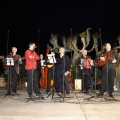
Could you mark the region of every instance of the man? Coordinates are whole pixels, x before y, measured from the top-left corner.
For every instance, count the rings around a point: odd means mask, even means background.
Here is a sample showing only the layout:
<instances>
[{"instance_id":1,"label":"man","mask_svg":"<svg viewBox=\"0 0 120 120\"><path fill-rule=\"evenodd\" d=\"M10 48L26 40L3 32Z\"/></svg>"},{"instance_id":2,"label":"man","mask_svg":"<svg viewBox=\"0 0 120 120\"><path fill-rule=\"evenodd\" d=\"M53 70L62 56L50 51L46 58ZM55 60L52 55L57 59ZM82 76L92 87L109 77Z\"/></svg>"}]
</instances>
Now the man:
<instances>
[{"instance_id":1,"label":"man","mask_svg":"<svg viewBox=\"0 0 120 120\"><path fill-rule=\"evenodd\" d=\"M36 47L35 43L31 42L30 44L29 42L29 49L25 51L25 56L26 62L25 67L27 79L28 84L27 82L27 87L28 95L30 98L33 97L32 91L34 91L36 95L36 96L40 96L40 94L38 86L38 80L37 65L37 60L39 60L40 59L36 52L34 51Z\"/></svg>"},{"instance_id":2,"label":"man","mask_svg":"<svg viewBox=\"0 0 120 120\"><path fill-rule=\"evenodd\" d=\"M55 54L52 50L50 53L51 54L51 58L50 59L47 57L46 59L46 63L48 68L47 81L47 86L46 93L48 94L50 91L51 80L54 78L54 66L55 60L54 62ZM51 59L52 59L52 63L51 64L51 60L50 60Z\"/></svg>"},{"instance_id":3,"label":"man","mask_svg":"<svg viewBox=\"0 0 120 120\"><path fill-rule=\"evenodd\" d=\"M106 63L103 67L102 65L102 79L100 93L99 92L98 96L103 96L103 95L106 90L109 94L109 97L113 97L112 92L113 94L114 88L113 90L114 83L115 73L116 75L115 71L116 73L116 66L115 62L116 63L117 55L113 50L112 52L111 47L110 43L106 43L105 48L106 52L104 53L101 54L103 55L98 55L99 58L101 62Z\"/></svg>"},{"instance_id":4,"label":"man","mask_svg":"<svg viewBox=\"0 0 120 120\"><path fill-rule=\"evenodd\" d=\"M12 83L13 80L13 86L12 90L15 96L17 93L17 80L19 72L19 64L22 64L22 61L20 60L22 60L20 55L17 54L17 48L16 47L12 47L12 53L7 57L12 58L13 58L13 63L11 60L10 70L8 66L7 73L7 74L11 73L10 77L11 75L11 78L7 78L11 80L10 82ZM3 58L3 63L7 64L7 58L5 58L4 60ZM9 89L11 86L9 82L8 85L9 83L8 87L9 86L8 90L9 88L8 92L11 92L9 90L11 89Z\"/></svg>"},{"instance_id":5,"label":"man","mask_svg":"<svg viewBox=\"0 0 120 120\"><path fill-rule=\"evenodd\" d=\"M69 58L66 54L65 56L65 48L61 47L60 49L59 47L59 52L60 54L58 58L57 59L57 63L55 65L55 85L58 81L59 89L60 87L61 97L65 97L64 96L65 91L67 96L68 95L70 94L69 84L68 79L68 75L71 67L71 63Z\"/></svg>"},{"instance_id":6,"label":"man","mask_svg":"<svg viewBox=\"0 0 120 120\"><path fill-rule=\"evenodd\" d=\"M91 68L93 65L93 61L90 56L87 55L87 50L82 50L82 55L79 59L78 57L78 62L77 60L78 64L79 68L80 66L80 71L82 79L82 88L83 92L88 93L89 88L91 80Z\"/></svg>"},{"instance_id":7,"label":"man","mask_svg":"<svg viewBox=\"0 0 120 120\"><path fill-rule=\"evenodd\" d=\"M44 63L42 62L43 58L43 54L40 54L39 58L40 56L40 60L37 61L37 66L38 78L38 86L40 90L40 79L42 76L41 68L42 69L44 69Z\"/></svg>"}]
</instances>

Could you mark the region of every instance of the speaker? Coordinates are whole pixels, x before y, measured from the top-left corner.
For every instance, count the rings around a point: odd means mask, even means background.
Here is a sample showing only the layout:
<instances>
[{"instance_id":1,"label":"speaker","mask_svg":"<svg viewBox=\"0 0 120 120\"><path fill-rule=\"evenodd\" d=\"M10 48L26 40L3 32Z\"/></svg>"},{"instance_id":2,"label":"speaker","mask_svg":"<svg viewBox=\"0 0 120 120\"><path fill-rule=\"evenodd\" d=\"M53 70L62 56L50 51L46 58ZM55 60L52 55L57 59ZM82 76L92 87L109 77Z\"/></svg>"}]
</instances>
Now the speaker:
<instances>
[{"instance_id":1,"label":"speaker","mask_svg":"<svg viewBox=\"0 0 120 120\"><path fill-rule=\"evenodd\" d=\"M82 90L82 80L80 79L75 79L75 90Z\"/></svg>"}]
</instances>

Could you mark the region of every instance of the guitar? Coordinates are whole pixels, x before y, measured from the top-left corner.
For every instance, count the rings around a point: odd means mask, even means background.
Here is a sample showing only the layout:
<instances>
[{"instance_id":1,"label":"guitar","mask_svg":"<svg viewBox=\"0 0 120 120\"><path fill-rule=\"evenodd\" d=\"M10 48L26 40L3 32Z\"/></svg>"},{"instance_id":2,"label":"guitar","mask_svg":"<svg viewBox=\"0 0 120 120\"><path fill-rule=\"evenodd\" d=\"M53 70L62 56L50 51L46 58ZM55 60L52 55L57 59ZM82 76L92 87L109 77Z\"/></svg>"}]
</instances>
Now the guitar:
<instances>
[{"instance_id":1,"label":"guitar","mask_svg":"<svg viewBox=\"0 0 120 120\"><path fill-rule=\"evenodd\" d=\"M50 68L55 64L50 64L52 65L47 65L48 68Z\"/></svg>"},{"instance_id":2,"label":"guitar","mask_svg":"<svg viewBox=\"0 0 120 120\"><path fill-rule=\"evenodd\" d=\"M120 46L116 47L113 51L112 49L109 53L104 53L103 55L99 57L98 61L97 59L98 66L102 67L106 65L108 59L108 61L109 61L113 59L112 53L119 48L120 48ZM105 61L101 60L100 57L105 57Z\"/></svg>"}]
</instances>

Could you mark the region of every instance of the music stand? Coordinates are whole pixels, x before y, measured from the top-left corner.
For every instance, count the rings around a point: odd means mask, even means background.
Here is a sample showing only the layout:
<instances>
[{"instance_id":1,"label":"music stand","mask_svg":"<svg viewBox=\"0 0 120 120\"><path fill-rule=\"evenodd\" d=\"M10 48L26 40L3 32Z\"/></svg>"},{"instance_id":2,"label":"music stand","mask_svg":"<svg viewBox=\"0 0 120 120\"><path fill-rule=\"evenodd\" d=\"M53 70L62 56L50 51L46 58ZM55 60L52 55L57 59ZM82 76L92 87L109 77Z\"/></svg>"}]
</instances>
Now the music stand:
<instances>
[{"instance_id":1,"label":"music stand","mask_svg":"<svg viewBox=\"0 0 120 120\"><path fill-rule=\"evenodd\" d=\"M49 63L52 64L56 63L55 55L53 54L49 54L47 55L48 57ZM47 98L51 95L52 95L51 101L52 100L54 95L55 89L54 85L53 83L53 87L51 91L48 95ZM53 66L53 80L54 78L54 64ZM61 96L58 94L57 94L57 95Z\"/></svg>"},{"instance_id":2,"label":"music stand","mask_svg":"<svg viewBox=\"0 0 120 120\"><path fill-rule=\"evenodd\" d=\"M12 76L11 75L11 66L14 66L14 59L12 58L7 58L6 60L6 64L8 67L8 82L7 95L6 93L4 97L6 97L8 95L12 95L13 97L13 94L11 94L11 82L12 84L11 80Z\"/></svg>"},{"instance_id":3,"label":"music stand","mask_svg":"<svg viewBox=\"0 0 120 120\"><path fill-rule=\"evenodd\" d=\"M82 58L80 62L81 62L80 68L82 71L82 90L84 94L84 74L85 76L84 67L84 59Z\"/></svg>"}]
</instances>

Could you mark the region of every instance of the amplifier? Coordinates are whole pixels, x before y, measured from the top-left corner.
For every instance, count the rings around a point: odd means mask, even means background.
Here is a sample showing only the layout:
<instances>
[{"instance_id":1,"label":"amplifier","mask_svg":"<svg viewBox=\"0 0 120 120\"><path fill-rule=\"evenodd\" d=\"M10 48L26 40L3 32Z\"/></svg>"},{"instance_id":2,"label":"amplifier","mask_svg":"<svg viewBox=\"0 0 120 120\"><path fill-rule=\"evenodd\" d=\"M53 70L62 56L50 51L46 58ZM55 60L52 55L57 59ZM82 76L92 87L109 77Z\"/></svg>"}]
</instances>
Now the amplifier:
<instances>
[{"instance_id":1,"label":"amplifier","mask_svg":"<svg viewBox=\"0 0 120 120\"><path fill-rule=\"evenodd\" d=\"M75 90L82 90L82 79L75 79Z\"/></svg>"}]
</instances>

